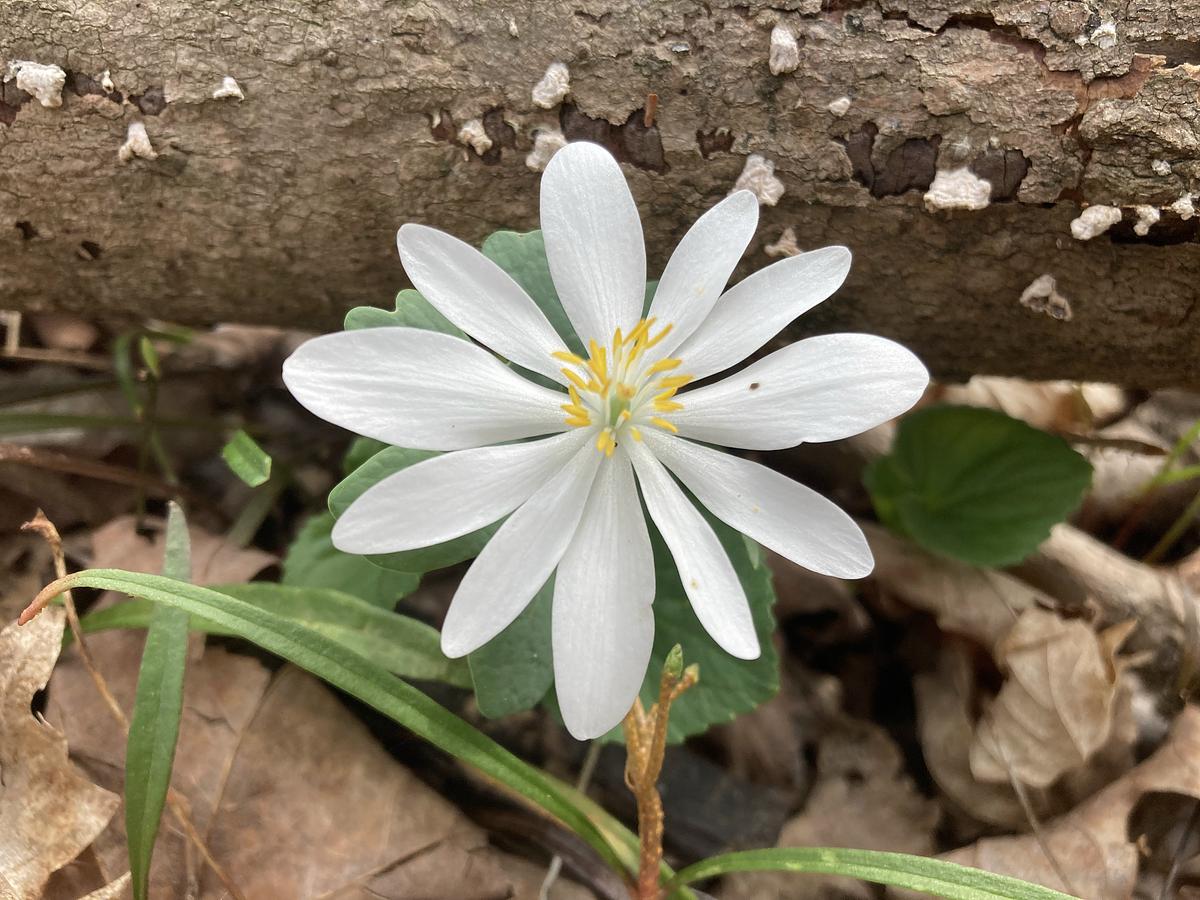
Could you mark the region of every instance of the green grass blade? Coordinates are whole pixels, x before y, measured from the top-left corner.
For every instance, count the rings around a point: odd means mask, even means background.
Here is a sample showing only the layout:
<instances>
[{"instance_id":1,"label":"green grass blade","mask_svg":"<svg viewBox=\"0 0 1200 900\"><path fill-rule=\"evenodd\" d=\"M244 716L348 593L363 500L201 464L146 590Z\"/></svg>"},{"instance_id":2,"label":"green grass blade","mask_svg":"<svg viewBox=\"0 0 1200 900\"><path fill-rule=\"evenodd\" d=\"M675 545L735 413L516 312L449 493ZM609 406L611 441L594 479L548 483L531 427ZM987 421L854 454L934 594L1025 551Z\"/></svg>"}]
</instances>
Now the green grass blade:
<instances>
[{"instance_id":1,"label":"green grass blade","mask_svg":"<svg viewBox=\"0 0 1200 900\"><path fill-rule=\"evenodd\" d=\"M932 858L895 853L835 848L775 848L725 854L709 858L680 870L668 887L672 889L700 880L736 872L777 871L848 876L872 882L924 892L950 900L1077 900L1069 895L1035 884Z\"/></svg>"},{"instance_id":2,"label":"green grass blade","mask_svg":"<svg viewBox=\"0 0 1200 900\"><path fill-rule=\"evenodd\" d=\"M269 478L271 473L272 459L252 437L240 428L225 445L220 453L231 470L244 482L251 487L257 487L265 483Z\"/></svg>"},{"instance_id":3,"label":"green grass blade","mask_svg":"<svg viewBox=\"0 0 1200 900\"><path fill-rule=\"evenodd\" d=\"M618 856L588 816L573 804L558 783L520 759L410 685L370 661L305 626L219 592L164 577L109 569L83 570L54 583L45 590L57 592L76 587L111 590L139 597L207 620L295 664L363 702L442 749L507 786L561 821L591 846L617 872L625 871Z\"/></svg>"},{"instance_id":4,"label":"green grass blade","mask_svg":"<svg viewBox=\"0 0 1200 900\"><path fill-rule=\"evenodd\" d=\"M140 669L126 752L125 785L126 826L131 877L135 900L144 900L148 893L150 865L170 782L182 711L189 615L184 611L166 606L158 606L152 612ZM181 580L190 579L190 544L185 519L178 505L170 503L166 528L166 549L163 570L165 576Z\"/></svg>"},{"instance_id":5,"label":"green grass blade","mask_svg":"<svg viewBox=\"0 0 1200 900\"><path fill-rule=\"evenodd\" d=\"M248 584L216 586L212 589L312 629L400 677L441 682L468 689L473 684L465 660L446 658L440 651L438 631L419 620L383 609L351 595L331 589L302 587L258 582ZM143 600L132 600L112 605L84 616L80 623L85 634L116 628L146 628L157 605ZM192 630L229 637L235 633L202 617L191 616L189 626Z\"/></svg>"}]
</instances>

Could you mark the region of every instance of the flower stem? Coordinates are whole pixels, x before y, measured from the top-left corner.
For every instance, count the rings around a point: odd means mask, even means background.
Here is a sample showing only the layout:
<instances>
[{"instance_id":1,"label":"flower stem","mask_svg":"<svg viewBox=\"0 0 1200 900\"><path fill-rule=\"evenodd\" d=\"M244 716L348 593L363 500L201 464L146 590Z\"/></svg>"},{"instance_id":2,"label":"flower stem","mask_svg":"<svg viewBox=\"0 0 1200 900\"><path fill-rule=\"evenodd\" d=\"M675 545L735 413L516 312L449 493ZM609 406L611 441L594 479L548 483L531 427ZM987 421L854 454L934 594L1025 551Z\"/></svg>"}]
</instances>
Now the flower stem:
<instances>
[{"instance_id":1,"label":"flower stem","mask_svg":"<svg viewBox=\"0 0 1200 900\"><path fill-rule=\"evenodd\" d=\"M661 897L660 878L664 813L657 785L665 754L671 704L699 679L699 668L694 664L684 670L682 664L682 650L677 644L668 656L661 677L658 701L647 712L638 697L623 722L627 748L625 780L636 799L640 846L638 878L632 894L635 900L657 900Z\"/></svg>"}]
</instances>

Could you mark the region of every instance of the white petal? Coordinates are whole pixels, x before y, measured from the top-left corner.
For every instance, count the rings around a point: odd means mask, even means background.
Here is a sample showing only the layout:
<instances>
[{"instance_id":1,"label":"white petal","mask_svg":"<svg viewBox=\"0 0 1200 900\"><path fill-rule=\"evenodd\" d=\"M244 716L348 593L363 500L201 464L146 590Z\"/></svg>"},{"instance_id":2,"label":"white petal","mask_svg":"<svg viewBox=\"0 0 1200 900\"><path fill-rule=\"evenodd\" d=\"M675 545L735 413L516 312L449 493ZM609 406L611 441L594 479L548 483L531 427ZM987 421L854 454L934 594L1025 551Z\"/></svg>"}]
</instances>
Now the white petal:
<instances>
[{"instance_id":1,"label":"white petal","mask_svg":"<svg viewBox=\"0 0 1200 900\"><path fill-rule=\"evenodd\" d=\"M628 457L620 450L602 466L594 484L579 527L557 570L552 613L553 655L557 696L566 727L576 739L585 740L603 735L620 722L633 704L646 673L653 643L654 620L651 606L655 588L653 553Z\"/></svg>"},{"instance_id":2,"label":"white petal","mask_svg":"<svg viewBox=\"0 0 1200 900\"><path fill-rule=\"evenodd\" d=\"M341 551L357 554L381 554L426 547L457 538L490 524L512 512L558 471L591 436L578 428L564 434L531 442L462 450L416 463L379 481L358 497L336 522L332 534L333 544Z\"/></svg>"},{"instance_id":3,"label":"white petal","mask_svg":"<svg viewBox=\"0 0 1200 900\"><path fill-rule=\"evenodd\" d=\"M753 659L759 656L760 650L749 605L739 579L722 545L711 527L644 443L624 442L634 463L646 506L674 558L683 586L695 613L706 631L725 651L738 658Z\"/></svg>"},{"instance_id":4,"label":"white petal","mask_svg":"<svg viewBox=\"0 0 1200 900\"><path fill-rule=\"evenodd\" d=\"M397 245L406 272L419 292L444 316L469 335L506 359L565 384L565 379L550 354L566 349L566 345L528 294L498 265L471 246L443 232L424 226L410 223L401 227L397 235Z\"/></svg>"},{"instance_id":5,"label":"white petal","mask_svg":"<svg viewBox=\"0 0 1200 900\"><path fill-rule=\"evenodd\" d=\"M466 655L496 636L516 618L554 571L575 533L602 456L589 441L562 468L505 521L465 574L450 605L443 627L441 641L443 652L452 659Z\"/></svg>"},{"instance_id":6,"label":"white petal","mask_svg":"<svg viewBox=\"0 0 1200 900\"><path fill-rule=\"evenodd\" d=\"M550 271L563 306L585 346L590 338L607 347L617 326L628 332L640 318L645 293L646 267L642 229L637 209L617 161L596 143L574 142L559 150L547 166L541 184L540 217Z\"/></svg>"},{"instance_id":7,"label":"white petal","mask_svg":"<svg viewBox=\"0 0 1200 900\"><path fill-rule=\"evenodd\" d=\"M731 367L749 356L795 319L833 294L842 284L849 270L851 259L850 251L844 247L832 246L787 258L759 270L740 282L720 297L707 318L675 355L685 360L683 369L698 379Z\"/></svg>"},{"instance_id":8,"label":"white petal","mask_svg":"<svg viewBox=\"0 0 1200 900\"><path fill-rule=\"evenodd\" d=\"M643 435L655 454L712 513L737 530L805 568L834 577L851 579L865 577L873 569L873 557L862 531L848 514L818 493L765 466L649 429Z\"/></svg>"},{"instance_id":9,"label":"white petal","mask_svg":"<svg viewBox=\"0 0 1200 900\"><path fill-rule=\"evenodd\" d=\"M654 350L659 357L666 357L692 335L711 312L754 233L758 221L759 205L756 197L749 191L737 191L710 209L693 224L673 252L656 289L648 315L658 318L657 328L670 323L673 329Z\"/></svg>"},{"instance_id":10,"label":"white petal","mask_svg":"<svg viewBox=\"0 0 1200 900\"><path fill-rule=\"evenodd\" d=\"M305 342L284 362L283 382L302 405L321 418L364 436L413 449L454 450L563 431L566 427L560 405L566 396L523 379L482 348L460 338L421 329L385 327L327 334Z\"/></svg>"},{"instance_id":11,"label":"white petal","mask_svg":"<svg viewBox=\"0 0 1200 900\"><path fill-rule=\"evenodd\" d=\"M811 338L791 344L719 382L675 397L685 408L670 415L680 434L705 442L748 449L769 450L787 448L805 442L832 441L857 434L907 411L921 396L928 382L928 371L910 351L893 341L871 335L835 334Z\"/></svg>"}]
</instances>

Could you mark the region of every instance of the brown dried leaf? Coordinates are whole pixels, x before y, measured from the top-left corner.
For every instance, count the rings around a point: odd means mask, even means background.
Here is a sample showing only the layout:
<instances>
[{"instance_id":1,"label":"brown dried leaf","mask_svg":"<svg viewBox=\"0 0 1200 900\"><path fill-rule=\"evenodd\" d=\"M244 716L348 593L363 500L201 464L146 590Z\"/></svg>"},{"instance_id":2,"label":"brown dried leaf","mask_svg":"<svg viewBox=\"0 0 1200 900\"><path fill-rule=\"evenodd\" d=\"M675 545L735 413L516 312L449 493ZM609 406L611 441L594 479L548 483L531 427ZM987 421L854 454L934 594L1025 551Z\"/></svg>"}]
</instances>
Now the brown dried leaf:
<instances>
[{"instance_id":1,"label":"brown dried leaf","mask_svg":"<svg viewBox=\"0 0 1200 900\"><path fill-rule=\"evenodd\" d=\"M1073 811L1045 825L1040 836L987 838L945 855L949 860L1028 880L1091 900L1127 900L1132 895L1138 871L1139 850L1127 833L1129 815L1142 796L1154 792L1178 793L1200 799L1200 709L1189 705L1177 719L1167 741L1151 757L1103 789ZM1053 863L1044 853L1043 842L1053 856Z\"/></svg>"},{"instance_id":2,"label":"brown dried leaf","mask_svg":"<svg viewBox=\"0 0 1200 900\"><path fill-rule=\"evenodd\" d=\"M1026 824L1026 816L1010 784L985 783L976 778L969 765L969 752L975 737L975 724L972 713L975 696L975 680L970 658L961 647L951 644L943 648L937 672L918 674L914 680L919 736L925 763L938 786L954 805L975 819L1002 827L1021 828Z\"/></svg>"},{"instance_id":3,"label":"brown dried leaf","mask_svg":"<svg viewBox=\"0 0 1200 900\"><path fill-rule=\"evenodd\" d=\"M240 547L193 525L188 528L191 542L192 582L199 585L240 583L248 581L264 569L277 562L277 557L254 548ZM134 516L119 516L96 529L92 538L93 553L92 568L119 568L137 572L156 573L161 571L165 547L165 534L159 521L158 530L151 538L138 533Z\"/></svg>"},{"instance_id":4,"label":"brown dried leaf","mask_svg":"<svg viewBox=\"0 0 1200 900\"><path fill-rule=\"evenodd\" d=\"M941 385L936 389L942 402L996 409L1044 430L1078 433L1091 431L1095 423L1117 414L1127 406L1125 392L1117 386L1099 383L1080 383L1065 381L1035 382L1017 378L993 376L974 376L965 384Z\"/></svg>"},{"instance_id":5,"label":"brown dried leaf","mask_svg":"<svg viewBox=\"0 0 1200 900\"><path fill-rule=\"evenodd\" d=\"M1013 576L991 569L982 569L927 553L908 541L873 523L861 523L877 562L872 576L880 586L909 606L931 613L943 630L973 638L996 654L1002 641L1012 630L1022 612L1039 606L1052 607L1056 605L1053 598Z\"/></svg>"},{"instance_id":6,"label":"brown dried leaf","mask_svg":"<svg viewBox=\"0 0 1200 900\"><path fill-rule=\"evenodd\" d=\"M180 737L172 782L214 857L248 898L333 898L504 897L531 889L529 872L488 846L485 835L456 809L394 760L355 716L315 679L288 665L273 674L257 660L210 646L202 658L189 664ZM95 701L93 688L74 654L67 655L51 682L51 713L70 735L82 765L116 790L121 788L125 742ZM215 874L203 865L169 813L164 818L151 872L151 894L157 898L227 897ZM128 708L134 694L141 639L130 631L93 634L88 644L119 701ZM113 879L127 867L123 825L119 816L94 844L101 879ZM589 896L565 881L557 897Z\"/></svg>"},{"instance_id":7,"label":"brown dried leaf","mask_svg":"<svg viewBox=\"0 0 1200 900\"><path fill-rule=\"evenodd\" d=\"M848 847L929 855L934 850L934 833L940 813L936 803L921 795L906 773L902 753L884 729L871 723L842 718L823 737L818 750L817 779L802 814L788 822L778 840L779 847L812 846ZM783 900L821 900L831 896L866 899L874 896L872 890L856 880L829 876L798 877L791 873L747 873L727 878L719 895L722 900L756 900L767 897Z\"/></svg>"},{"instance_id":8,"label":"brown dried leaf","mask_svg":"<svg viewBox=\"0 0 1200 900\"><path fill-rule=\"evenodd\" d=\"M68 760L66 738L30 713L33 696L46 685L60 652L66 612L60 608L51 608L27 626L8 625L0 634L0 774L0 897L21 899L38 897L51 873L68 863L89 845L111 819L119 803L118 797L90 782Z\"/></svg>"},{"instance_id":9,"label":"brown dried leaf","mask_svg":"<svg viewBox=\"0 0 1200 900\"><path fill-rule=\"evenodd\" d=\"M1007 680L980 720L970 752L970 768L978 780L1005 784L1014 778L1033 787L1047 787L1067 772L1085 764L1110 738L1120 669L1114 654L1130 627L1118 626L1101 636L1080 620L1065 620L1039 608L1023 611L1014 628L999 648L999 662L1006 671Z\"/></svg>"}]
</instances>

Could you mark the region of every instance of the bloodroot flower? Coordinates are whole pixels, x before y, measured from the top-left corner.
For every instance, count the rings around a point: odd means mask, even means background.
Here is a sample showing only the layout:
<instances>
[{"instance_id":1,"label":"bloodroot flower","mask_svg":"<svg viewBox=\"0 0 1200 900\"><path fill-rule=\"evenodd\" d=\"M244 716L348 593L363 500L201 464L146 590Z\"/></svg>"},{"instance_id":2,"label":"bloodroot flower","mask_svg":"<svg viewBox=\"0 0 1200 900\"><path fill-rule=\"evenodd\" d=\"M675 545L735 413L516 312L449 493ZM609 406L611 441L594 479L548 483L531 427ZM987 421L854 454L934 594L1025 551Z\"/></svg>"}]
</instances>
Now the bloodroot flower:
<instances>
[{"instance_id":1,"label":"bloodroot flower","mask_svg":"<svg viewBox=\"0 0 1200 900\"><path fill-rule=\"evenodd\" d=\"M740 190L710 209L688 231L670 258L645 319L646 260L639 215L617 162L597 144L572 143L553 156L541 183L541 222L551 276L587 356L573 352L534 302L508 274L471 246L435 229L409 223L398 231L399 254L414 285L438 311L476 341L400 326L328 334L303 344L284 364L284 383L315 415L362 435L404 447L447 452L404 469L372 486L337 520L332 542L346 553L380 554L432 546L508 517L467 571L452 601L442 630L442 648L449 657L465 656L502 632L553 574L552 642L557 696L568 730L580 740L602 735L622 719L640 689L652 649L655 573L644 508L666 541L696 616L717 643L736 658L755 659L760 650L745 592L719 540L681 485L716 517L797 564L832 577L860 578L874 563L862 532L838 506L772 469L712 448L712 444L762 452L852 436L904 412L921 396L929 376L914 354L892 341L862 334L833 334L797 341L712 384L692 384L736 365L842 284L851 262L848 249L832 246L773 263L725 291L725 285L755 231L759 208L754 194ZM561 385L554 390L521 375L522 368Z\"/></svg>"}]
</instances>

